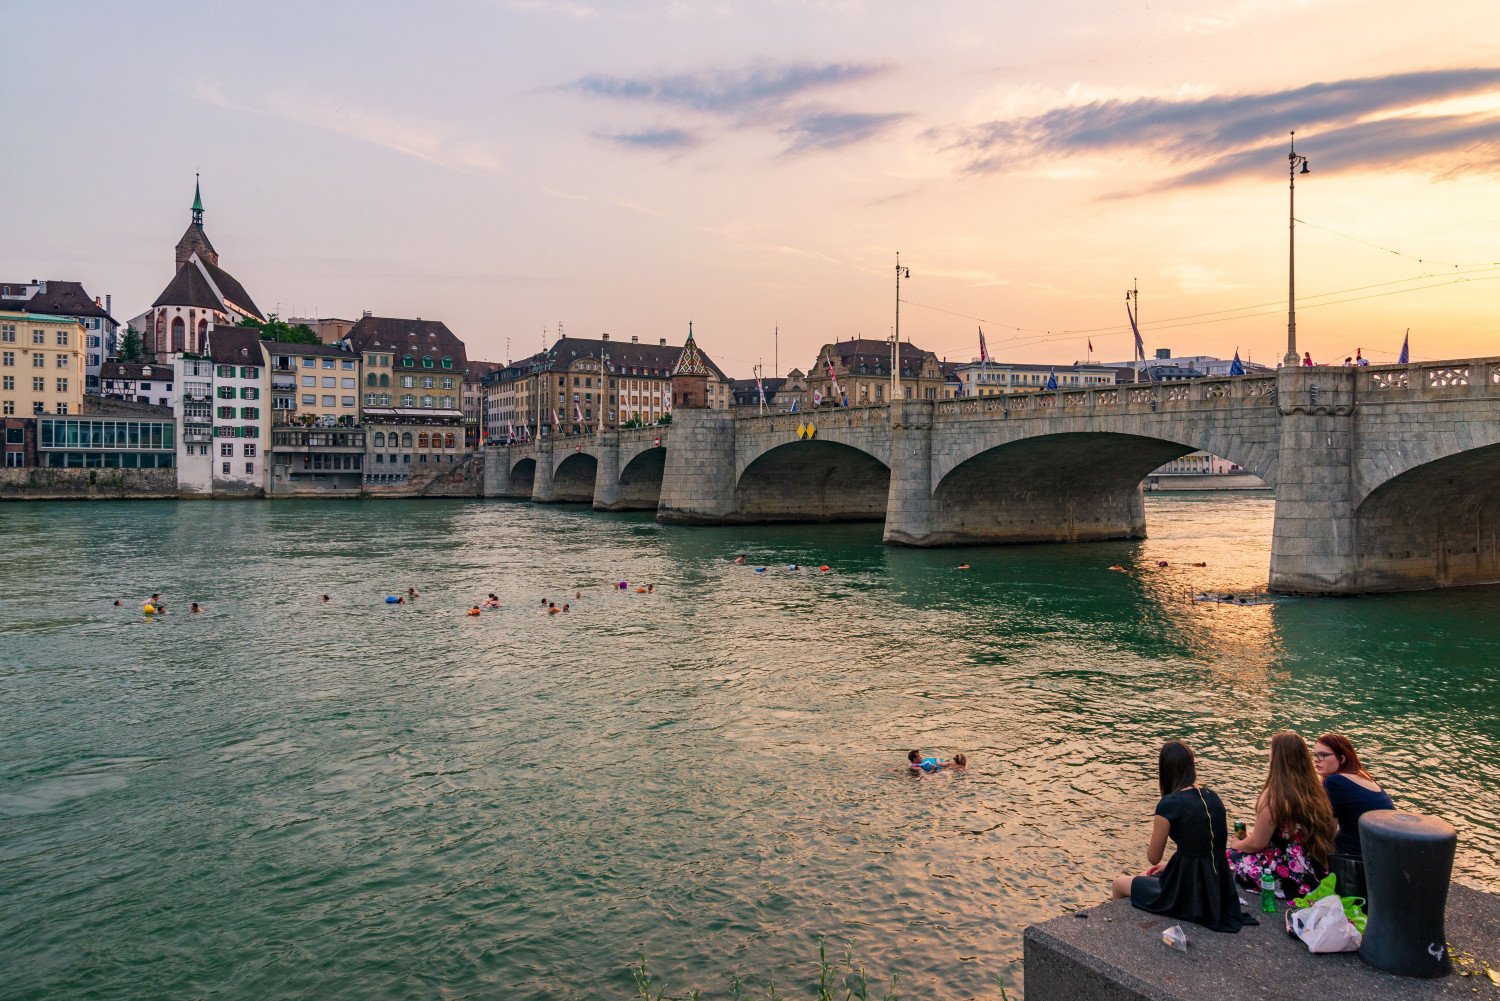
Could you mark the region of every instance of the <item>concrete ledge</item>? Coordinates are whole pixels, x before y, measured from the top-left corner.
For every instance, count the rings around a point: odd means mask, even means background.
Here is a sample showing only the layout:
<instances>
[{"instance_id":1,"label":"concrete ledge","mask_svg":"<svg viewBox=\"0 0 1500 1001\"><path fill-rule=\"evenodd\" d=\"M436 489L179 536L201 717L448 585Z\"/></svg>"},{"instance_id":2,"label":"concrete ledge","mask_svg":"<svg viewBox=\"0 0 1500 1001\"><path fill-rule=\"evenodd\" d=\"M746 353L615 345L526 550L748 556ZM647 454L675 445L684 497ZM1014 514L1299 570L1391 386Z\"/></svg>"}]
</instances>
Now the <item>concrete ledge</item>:
<instances>
[{"instance_id":1,"label":"concrete ledge","mask_svg":"<svg viewBox=\"0 0 1500 1001\"><path fill-rule=\"evenodd\" d=\"M1316 956L1284 932L1283 913L1262 916L1262 924L1234 934L1216 933L1192 924L1183 924L1191 945L1186 955L1163 945L1159 934L1177 922L1137 910L1124 899L1026 928L1024 935L1024 976L1026 1001L1199 1001L1203 999L1302 998L1356 998L1374 1001L1417 999L1500 998L1500 991L1471 961L1500 970L1500 897L1456 884L1450 890L1447 913L1447 937L1456 959L1454 975L1432 981L1397 977L1368 968L1355 953ZM1464 968L1476 971L1474 976L1458 975Z\"/></svg>"}]
</instances>

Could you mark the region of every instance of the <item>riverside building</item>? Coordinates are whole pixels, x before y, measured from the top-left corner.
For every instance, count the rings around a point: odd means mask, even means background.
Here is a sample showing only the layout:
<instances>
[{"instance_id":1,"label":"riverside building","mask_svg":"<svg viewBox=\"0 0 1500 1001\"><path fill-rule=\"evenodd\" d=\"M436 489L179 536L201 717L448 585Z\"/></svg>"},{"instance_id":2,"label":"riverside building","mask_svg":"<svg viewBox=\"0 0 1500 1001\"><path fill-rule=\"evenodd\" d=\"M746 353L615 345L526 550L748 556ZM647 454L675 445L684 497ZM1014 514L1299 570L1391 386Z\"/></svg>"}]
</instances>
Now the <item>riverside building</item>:
<instances>
[{"instance_id":1,"label":"riverside building","mask_svg":"<svg viewBox=\"0 0 1500 1001\"><path fill-rule=\"evenodd\" d=\"M264 342L270 361L271 414L274 424L354 425L359 421L360 354L343 345L318 345Z\"/></svg>"},{"instance_id":2,"label":"riverside building","mask_svg":"<svg viewBox=\"0 0 1500 1001\"><path fill-rule=\"evenodd\" d=\"M104 363L100 369L100 385L94 392L101 396L126 401L174 408L176 400L174 363L170 360L165 363L135 363L112 361Z\"/></svg>"},{"instance_id":3,"label":"riverside building","mask_svg":"<svg viewBox=\"0 0 1500 1001\"><path fill-rule=\"evenodd\" d=\"M852 406L887 402L891 389L892 346L889 340L855 338L824 345L807 377L808 393L824 404L836 404L845 399ZM897 351L899 393L903 399L941 399L945 379L940 361L935 354L903 340Z\"/></svg>"},{"instance_id":4,"label":"riverside building","mask_svg":"<svg viewBox=\"0 0 1500 1001\"><path fill-rule=\"evenodd\" d=\"M218 327L209 332L209 360L212 365L212 447L210 474L210 492L215 495L258 495L264 493L266 451L270 416L266 410L269 385L267 354L255 328Z\"/></svg>"},{"instance_id":5,"label":"riverside building","mask_svg":"<svg viewBox=\"0 0 1500 1001\"><path fill-rule=\"evenodd\" d=\"M76 317L33 314L18 310L0 309L0 417L79 414L83 399L85 378L83 351L87 327Z\"/></svg>"},{"instance_id":6,"label":"riverside building","mask_svg":"<svg viewBox=\"0 0 1500 1001\"><path fill-rule=\"evenodd\" d=\"M1064 365L987 362L974 361L954 366L953 373L958 381L958 397L972 397L1045 391L1050 380L1055 379L1057 388L1064 389L1111 386L1117 383L1116 367L1102 364L1075 363Z\"/></svg>"},{"instance_id":7,"label":"riverside building","mask_svg":"<svg viewBox=\"0 0 1500 1001\"><path fill-rule=\"evenodd\" d=\"M100 386L100 369L104 362L115 354L118 324L110 314L110 297L106 296L103 302L96 296L91 298L80 282L60 280L35 280L26 283L0 282L0 308L77 319L84 325L84 392L97 392Z\"/></svg>"}]
</instances>

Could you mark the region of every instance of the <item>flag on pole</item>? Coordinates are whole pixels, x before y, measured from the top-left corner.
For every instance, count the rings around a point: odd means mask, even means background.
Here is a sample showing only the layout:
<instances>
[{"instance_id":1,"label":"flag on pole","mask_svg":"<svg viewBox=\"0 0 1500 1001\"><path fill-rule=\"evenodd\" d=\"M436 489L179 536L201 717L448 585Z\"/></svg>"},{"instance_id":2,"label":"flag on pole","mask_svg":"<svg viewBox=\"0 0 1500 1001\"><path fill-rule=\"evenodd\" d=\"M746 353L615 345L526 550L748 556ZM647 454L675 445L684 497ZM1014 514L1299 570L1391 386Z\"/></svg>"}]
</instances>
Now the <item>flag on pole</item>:
<instances>
[{"instance_id":1,"label":"flag on pole","mask_svg":"<svg viewBox=\"0 0 1500 1001\"><path fill-rule=\"evenodd\" d=\"M767 401L762 379L758 376L756 378L756 383L760 405L764 406Z\"/></svg>"},{"instance_id":2,"label":"flag on pole","mask_svg":"<svg viewBox=\"0 0 1500 1001\"><path fill-rule=\"evenodd\" d=\"M672 399L670 382L662 385L661 395L664 412L670 413L672 409Z\"/></svg>"},{"instance_id":3,"label":"flag on pole","mask_svg":"<svg viewBox=\"0 0 1500 1001\"><path fill-rule=\"evenodd\" d=\"M790 411L791 413L795 413L799 412L799 406L800 400L794 397Z\"/></svg>"},{"instance_id":4,"label":"flag on pole","mask_svg":"<svg viewBox=\"0 0 1500 1001\"><path fill-rule=\"evenodd\" d=\"M515 426L514 426L513 422L508 422L508 435L510 439L514 440L516 436Z\"/></svg>"},{"instance_id":5,"label":"flag on pole","mask_svg":"<svg viewBox=\"0 0 1500 1001\"><path fill-rule=\"evenodd\" d=\"M1090 358L1093 350L1091 338L1089 338L1087 342L1087 351Z\"/></svg>"},{"instance_id":6,"label":"flag on pole","mask_svg":"<svg viewBox=\"0 0 1500 1001\"><path fill-rule=\"evenodd\" d=\"M576 423L582 424L584 420L583 414L578 403L575 403L575 419Z\"/></svg>"},{"instance_id":7,"label":"flag on pole","mask_svg":"<svg viewBox=\"0 0 1500 1001\"><path fill-rule=\"evenodd\" d=\"M813 402L815 406L821 405L823 398L822 392L816 389L813 393Z\"/></svg>"},{"instance_id":8,"label":"flag on pole","mask_svg":"<svg viewBox=\"0 0 1500 1001\"><path fill-rule=\"evenodd\" d=\"M1406 332L1398 359L1398 364L1405 365L1410 364L1409 345L1409 327Z\"/></svg>"},{"instance_id":9,"label":"flag on pole","mask_svg":"<svg viewBox=\"0 0 1500 1001\"><path fill-rule=\"evenodd\" d=\"M1135 315L1131 308L1128 298L1126 302L1127 309L1127 313L1134 336L1135 348L1135 359L1141 362L1145 361L1144 345L1142 337L1137 324Z\"/></svg>"},{"instance_id":10,"label":"flag on pole","mask_svg":"<svg viewBox=\"0 0 1500 1001\"><path fill-rule=\"evenodd\" d=\"M1245 373L1245 369L1241 360L1237 348L1234 357L1228 372L1229 376L1243 376Z\"/></svg>"},{"instance_id":11,"label":"flag on pole","mask_svg":"<svg viewBox=\"0 0 1500 1001\"><path fill-rule=\"evenodd\" d=\"M986 363L991 359L987 350L986 340L981 327L979 327L978 331L980 354L980 359L981 363Z\"/></svg>"},{"instance_id":12,"label":"flag on pole","mask_svg":"<svg viewBox=\"0 0 1500 1001\"><path fill-rule=\"evenodd\" d=\"M1050 391L1058 389L1058 382L1055 374L1055 370L1052 370L1046 383L1045 389Z\"/></svg>"},{"instance_id":13,"label":"flag on pole","mask_svg":"<svg viewBox=\"0 0 1500 1001\"><path fill-rule=\"evenodd\" d=\"M554 430L559 429L561 422L561 409L559 408L553 410Z\"/></svg>"}]
</instances>

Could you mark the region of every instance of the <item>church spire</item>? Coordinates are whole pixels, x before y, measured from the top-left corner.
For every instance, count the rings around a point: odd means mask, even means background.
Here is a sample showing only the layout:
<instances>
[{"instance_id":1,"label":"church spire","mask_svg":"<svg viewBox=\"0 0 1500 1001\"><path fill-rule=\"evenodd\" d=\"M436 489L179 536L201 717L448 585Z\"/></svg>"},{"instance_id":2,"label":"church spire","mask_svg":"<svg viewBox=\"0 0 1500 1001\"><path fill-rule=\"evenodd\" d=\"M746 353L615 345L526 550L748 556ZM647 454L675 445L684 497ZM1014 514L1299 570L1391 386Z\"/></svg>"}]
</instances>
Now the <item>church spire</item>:
<instances>
[{"instance_id":1,"label":"church spire","mask_svg":"<svg viewBox=\"0 0 1500 1001\"><path fill-rule=\"evenodd\" d=\"M202 225L203 207L201 197L201 188L199 179L199 175L195 172L195 195L192 207L192 221L194 225Z\"/></svg>"}]
</instances>

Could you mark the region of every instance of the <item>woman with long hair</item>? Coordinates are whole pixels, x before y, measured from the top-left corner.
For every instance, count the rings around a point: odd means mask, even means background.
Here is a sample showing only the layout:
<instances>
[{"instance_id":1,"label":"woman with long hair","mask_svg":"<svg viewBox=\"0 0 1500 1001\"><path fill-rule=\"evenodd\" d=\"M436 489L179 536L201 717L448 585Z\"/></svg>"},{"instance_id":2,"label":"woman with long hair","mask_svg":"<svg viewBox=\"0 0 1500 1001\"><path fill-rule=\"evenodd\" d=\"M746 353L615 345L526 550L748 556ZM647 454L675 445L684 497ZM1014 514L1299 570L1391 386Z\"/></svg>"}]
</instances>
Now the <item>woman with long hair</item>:
<instances>
[{"instance_id":1,"label":"woman with long hair","mask_svg":"<svg viewBox=\"0 0 1500 1001\"><path fill-rule=\"evenodd\" d=\"M1223 861L1227 838L1226 817L1222 801L1212 790L1198 785L1193 751L1181 741L1167 741L1159 752L1158 769L1159 799L1147 848L1148 869L1138 876L1122 875L1111 882L1114 898L1129 898L1137 909L1199 924L1219 932L1237 932L1244 924L1256 922L1242 913L1228 864ZM1170 861L1162 862L1169 837L1177 847Z\"/></svg>"},{"instance_id":2,"label":"woman with long hair","mask_svg":"<svg viewBox=\"0 0 1500 1001\"><path fill-rule=\"evenodd\" d=\"M1226 853L1237 880L1249 889L1259 889L1263 873L1270 872L1274 876L1276 895L1284 900L1309 893L1328 874L1336 827L1330 803L1314 769L1312 756L1303 738L1294 732L1284 731L1272 737L1267 777L1255 806L1255 822L1244 838L1231 840Z\"/></svg>"},{"instance_id":3,"label":"woman with long hair","mask_svg":"<svg viewBox=\"0 0 1500 1001\"><path fill-rule=\"evenodd\" d=\"M1315 740L1312 751L1313 764L1329 800L1338 826L1333 848L1336 854L1362 860L1362 850L1359 833L1359 817L1372 810L1389 810L1395 808L1392 800L1364 767L1350 739L1342 734L1326 733Z\"/></svg>"}]
</instances>

